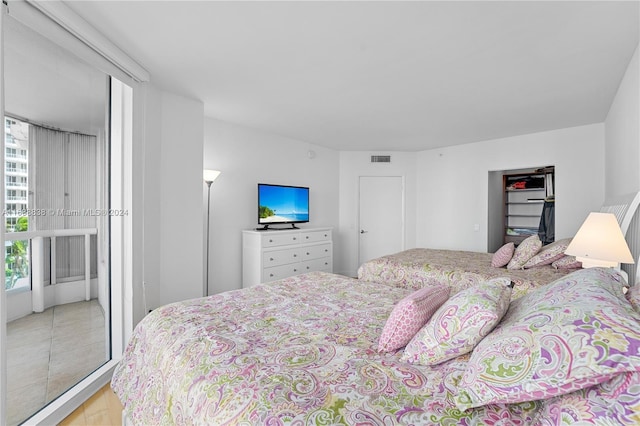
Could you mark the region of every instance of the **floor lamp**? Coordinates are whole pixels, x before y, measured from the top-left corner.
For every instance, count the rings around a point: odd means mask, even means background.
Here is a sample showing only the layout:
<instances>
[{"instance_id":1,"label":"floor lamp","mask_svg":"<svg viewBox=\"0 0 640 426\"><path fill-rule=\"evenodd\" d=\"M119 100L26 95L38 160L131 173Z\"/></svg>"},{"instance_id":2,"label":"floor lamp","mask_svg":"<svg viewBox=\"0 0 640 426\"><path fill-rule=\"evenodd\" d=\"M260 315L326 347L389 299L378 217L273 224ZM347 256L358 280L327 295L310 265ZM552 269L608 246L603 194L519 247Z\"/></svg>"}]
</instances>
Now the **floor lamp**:
<instances>
[{"instance_id":1,"label":"floor lamp","mask_svg":"<svg viewBox=\"0 0 640 426\"><path fill-rule=\"evenodd\" d=\"M207 211L206 234L206 273L205 280L203 283L203 295L204 297L208 296L209 292L209 241L210 239L209 234L210 212L210 191L211 185L215 179L219 176L221 172L216 170L205 169L203 172L203 177L204 181L207 185Z\"/></svg>"}]
</instances>

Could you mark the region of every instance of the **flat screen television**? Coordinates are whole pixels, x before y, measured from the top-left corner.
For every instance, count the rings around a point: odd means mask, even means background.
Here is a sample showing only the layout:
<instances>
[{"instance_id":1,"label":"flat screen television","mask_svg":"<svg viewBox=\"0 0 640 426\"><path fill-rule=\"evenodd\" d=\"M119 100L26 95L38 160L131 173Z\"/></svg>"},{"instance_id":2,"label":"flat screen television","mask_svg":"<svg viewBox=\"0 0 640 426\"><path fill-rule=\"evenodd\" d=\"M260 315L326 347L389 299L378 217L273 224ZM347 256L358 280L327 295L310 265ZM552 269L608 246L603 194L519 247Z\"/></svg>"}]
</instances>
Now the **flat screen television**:
<instances>
[{"instance_id":1,"label":"flat screen television","mask_svg":"<svg viewBox=\"0 0 640 426\"><path fill-rule=\"evenodd\" d=\"M309 187L279 185L258 183L258 224L264 226L259 230L267 230L271 225L284 224L291 224L292 228L297 228L295 224L309 222Z\"/></svg>"}]
</instances>

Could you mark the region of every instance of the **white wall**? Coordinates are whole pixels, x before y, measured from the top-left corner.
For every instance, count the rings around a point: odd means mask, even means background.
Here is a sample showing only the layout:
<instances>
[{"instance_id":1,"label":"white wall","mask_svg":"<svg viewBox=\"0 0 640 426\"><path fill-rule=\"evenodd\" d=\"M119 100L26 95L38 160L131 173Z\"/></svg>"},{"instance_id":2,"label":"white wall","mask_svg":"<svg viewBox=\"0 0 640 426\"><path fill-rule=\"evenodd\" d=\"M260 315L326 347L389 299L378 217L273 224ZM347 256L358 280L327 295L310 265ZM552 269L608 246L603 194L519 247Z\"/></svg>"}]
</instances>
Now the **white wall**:
<instances>
[{"instance_id":1,"label":"white wall","mask_svg":"<svg viewBox=\"0 0 640 426\"><path fill-rule=\"evenodd\" d=\"M194 194L184 194L185 184L176 189L174 170L183 155L191 168L189 189L200 184L200 214L204 216L206 205L206 187L201 178L202 168L221 169L222 174L211 187L210 269L212 294L241 287L241 230L256 227L256 182L263 182L310 186L312 215L309 226L334 226L334 272L351 275L357 270L357 184L359 176L404 175L406 184L407 220L406 248L418 246L487 251L488 171L556 165L556 237L561 238L573 235L588 212L599 208L604 199L606 178L606 195L625 193L640 189L640 143L638 133L638 55L636 51L605 123L519 136L415 153L393 152L336 152L321 147L210 118L204 118L204 159L196 166L197 137L186 145L183 137L176 142L181 126L179 116L194 124L202 117L199 102L151 91L147 96L147 114L153 117L146 133L146 161L151 164L145 171L145 192L145 280L151 289L147 291L147 305L154 307L166 300L197 296L202 281L197 277L179 278L181 285L172 282L182 269L174 260L181 240L195 244L198 239L195 235L183 236L173 228L177 215L185 210L181 202L167 207L176 190L189 206L193 204ZM371 154L392 154L392 165L369 164ZM161 189L154 183L161 181L174 187ZM177 115L170 120L159 121L168 113ZM317 152L314 160L307 157L309 149ZM182 109L181 103L189 104L192 108ZM205 240L201 239L200 246L204 248Z\"/></svg>"},{"instance_id":2,"label":"white wall","mask_svg":"<svg viewBox=\"0 0 640 426\"><path fill-rule=\"evenodd\" d=\"M176 301L202 296L202 248L203 234L200 220L203 207L201 200L203 132L203 120L204 114L202 102L166 92L148 84L146 96L145 129L144 198L144 280L146 284L146 303L148 309Z\"/></svg>"},{"instance_id":3,"label":"white wall","mask_svg":"<svg viewBox=\"0 0 640 426\"><path fill-rule=\"evenodd\" d=\"M160 260L161 234L160 216L161 206L161 188L159 184L161 176L160 164L161 160L161 130L160 126L161 112L161 92L150 84L145 84L144 100L145 106L144 150L144 160L142 172L143 188L143 206L144 210L143 231L143 280L146 284L142 298L136 306L143 305L143 311L152 309L160 305L160 299L159 294L161 282Z\"/></svg>"},{"instance_id":4,"label":"white wall","mask_svg":"<svg viewBox=\"0 0 640 426\"><path fill-rule=\"evenodd\" d=\"M417 227L416 244L421 247L487 251L488 171L537 167L556 165L556 239L573 236L589 212L598 209L604 199L604 124L591 125L512 137L426 151L418 154L417 171ZM477 223L479 231L473 230Z\"/></svg>"},{"instance_id":5,"label":"white wall","mask_svg":"<svg viewBox=\"0 0 640 426\"><path fill-rule=\"evenodd\" d=\"M257 183L271 183L310 187L310 223L299 226L303 228L329 226L334 228L334 237L338 222L338 153L332 150L206 117L204 125L204 161L200 162L199 169L202 206L206 209L206 185L201 181L202 169L214 169L223 172L211 186L210 223L210 253L209 258L210 294L240 288L242 280L242 261L241 230L257 227ZM334 264L341 252L334 247ZM310 159L307 153L311 150L315 152L315 158Z\"/></svg>"},{"instance_id":6,"label":"white wall","mask_svg":"<svg viewBox=\"0 0 640 426\"><path fill-rule=\"evenodd\" d=\"M605 132L606 144L605 157L606 183L605 192L607 197L631 193L640 190L640 118L639 57L638 48L636 48L610 109L605 122Z\"/></svg>"},{"instance_id":7,"label":"white wall","mask_svg":"<svg viewBox=\"0 0 640 426\"><path fill-rule=\"evenodd\" d=\"M359 176L404 176L405 183L405 248L414 248L416 243L415 233L416 225L416 153L408 152L363 152L344 151L339 153L340 159L340 222L339 231L334 233L334 240L338 247L339 257L334 256L334 272L350 276L355 276L358 266L359 220ZM392 163L370 163L370 155L391 155Z\"/></svg>"}]
</instances>

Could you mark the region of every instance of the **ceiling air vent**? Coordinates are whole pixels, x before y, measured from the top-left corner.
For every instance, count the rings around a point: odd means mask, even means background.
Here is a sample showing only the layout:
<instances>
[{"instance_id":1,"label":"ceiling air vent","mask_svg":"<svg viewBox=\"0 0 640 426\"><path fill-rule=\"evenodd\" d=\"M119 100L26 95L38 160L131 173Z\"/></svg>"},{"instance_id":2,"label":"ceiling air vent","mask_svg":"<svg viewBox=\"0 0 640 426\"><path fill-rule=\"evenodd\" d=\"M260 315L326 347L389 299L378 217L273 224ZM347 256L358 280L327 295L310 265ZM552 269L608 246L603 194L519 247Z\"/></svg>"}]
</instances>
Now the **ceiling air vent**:
<instances>
[{"instance_id":1,"label":"ceiling air vent","mask_svg":"<svg viewBox=\"0 0 640 426\"><path fill-rule=\"evenodd\" d=\"M371 158L371 163L390 163L391 161L391 156L389 155L372 155Z\"/></svg>"}]
</instances>

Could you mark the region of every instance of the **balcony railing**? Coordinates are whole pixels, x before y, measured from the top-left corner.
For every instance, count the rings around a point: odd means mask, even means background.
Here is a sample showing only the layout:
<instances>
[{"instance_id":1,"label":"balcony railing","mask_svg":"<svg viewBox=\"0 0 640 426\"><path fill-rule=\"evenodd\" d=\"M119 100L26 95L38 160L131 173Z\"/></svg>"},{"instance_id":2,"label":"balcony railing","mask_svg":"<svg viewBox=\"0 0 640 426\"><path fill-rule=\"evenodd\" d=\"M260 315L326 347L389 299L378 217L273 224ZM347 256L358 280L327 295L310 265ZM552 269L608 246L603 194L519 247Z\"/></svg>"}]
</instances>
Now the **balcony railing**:
<instances>
[{"instance_id":1,"label":"balcony railing","mask_svg":"<svg viewBox=\"0 0 640 426\"><path fill-rule=\"evenodd\" d=\"M43 312L45 307L44 298L45 266L45 262L49 260L50 272L50 284L55 285L57 280L56 261L56 238L63 237L84 236L84 278L85 300L90 301L91 259L91 235L97 235L97 228L84 228L82 229L70 229L15 232L5 234L5 241L24 241L28 240L31 251L30 272L32 284L32 304L34 312ZM45 260L44 251L44 239L51 238L50 254L50 258Z\"/></svg>"}]
</instances>

